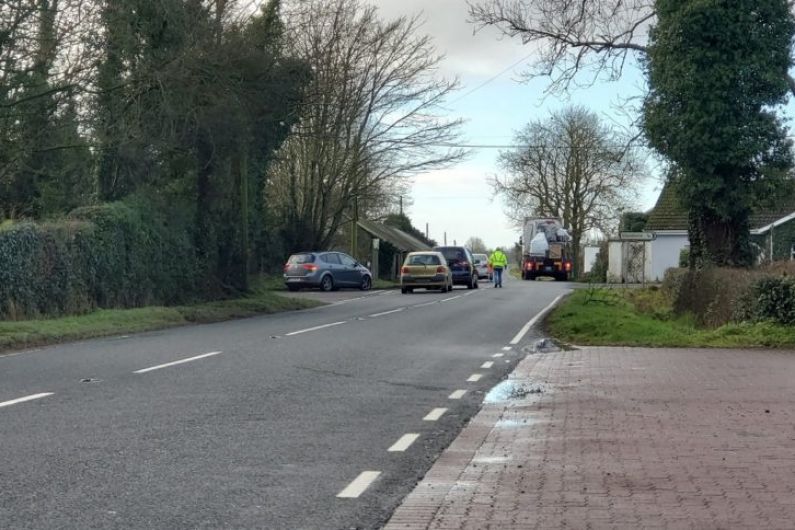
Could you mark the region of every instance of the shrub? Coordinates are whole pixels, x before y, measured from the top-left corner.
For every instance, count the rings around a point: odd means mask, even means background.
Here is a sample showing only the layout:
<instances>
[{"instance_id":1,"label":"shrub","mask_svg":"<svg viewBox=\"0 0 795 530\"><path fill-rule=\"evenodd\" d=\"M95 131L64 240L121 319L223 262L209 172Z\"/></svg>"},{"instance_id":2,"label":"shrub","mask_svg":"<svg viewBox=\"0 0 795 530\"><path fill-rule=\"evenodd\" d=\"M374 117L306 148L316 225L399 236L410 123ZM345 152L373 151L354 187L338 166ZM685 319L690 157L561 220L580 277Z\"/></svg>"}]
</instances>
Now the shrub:
<instances>
[{"instance_id":1,"label":"shrub","mask_svg":"<svg viewBox=\"0 0 795 530\"><path fill-rule=\"evenodd\" d=\"M753 314L759 320L770 320L779 324L788 325L795 324L795 281L792 277L774 276L760 278L753 286Z\"/></svg>"},{"instance_id":2,"label":"shrub","mask_svg":"<svg viewBox=\"0 0 795 530\"><path fill-rule=\"evenodd\" d=\"M174 304L197 297L197 265L189 225L178 220L179 216L166 217L130 203L113 203L99 206L79 208L66 219L55 222L38 224L29 222L6 225L0 230L0 319L16 319L39 316L81 313L95 308L134 307L155 303Z\"/></svg>"}]
</instances>

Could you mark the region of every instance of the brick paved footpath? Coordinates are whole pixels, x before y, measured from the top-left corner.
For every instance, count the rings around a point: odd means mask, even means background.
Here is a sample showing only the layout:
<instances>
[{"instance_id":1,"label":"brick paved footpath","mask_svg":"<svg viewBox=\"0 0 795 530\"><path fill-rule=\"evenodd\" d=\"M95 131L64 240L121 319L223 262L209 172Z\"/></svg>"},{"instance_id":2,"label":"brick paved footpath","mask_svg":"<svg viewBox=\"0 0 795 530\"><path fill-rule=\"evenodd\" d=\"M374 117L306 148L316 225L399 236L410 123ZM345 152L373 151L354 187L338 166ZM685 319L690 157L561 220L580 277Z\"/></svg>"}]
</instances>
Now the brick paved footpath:
<instances>
[{"instance_id":1,"label":"brick paved footpath","mask_svg":"<svg viewBox=\"0 0 795 530\"><path fill-rule=\"evenodd\" d=\"M510 383L516 388L539 388L542 392L485 405L393 515L385 529L519 529L594 528L795 529L795 352L675 349L587 348L572 351L530 355L517 366Z\"/></svg>"}]
</instances>

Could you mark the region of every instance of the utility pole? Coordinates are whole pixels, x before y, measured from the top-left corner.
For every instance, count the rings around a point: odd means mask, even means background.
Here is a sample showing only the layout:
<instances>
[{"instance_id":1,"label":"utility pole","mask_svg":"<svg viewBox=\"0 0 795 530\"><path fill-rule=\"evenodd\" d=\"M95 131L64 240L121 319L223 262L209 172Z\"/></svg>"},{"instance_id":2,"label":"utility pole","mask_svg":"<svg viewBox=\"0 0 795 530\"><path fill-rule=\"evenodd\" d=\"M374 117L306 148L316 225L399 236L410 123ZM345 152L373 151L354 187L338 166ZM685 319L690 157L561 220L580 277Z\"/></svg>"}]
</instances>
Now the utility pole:
<instances>
[{"instance_id":1,"label":"utility pole","mask_svg":"<svg viewBox=\"0 0 795 530\"><path fill-rule=\"evenodd\" d=\"M399 207L400 215L403 215L403 199L402 195L400 196L399 197Z\"/></svg>"},{"instance_id":2,"label":"utility pole","mask_svg":"<svg viewBox=\"0 0 795 530\"><path fill-rule=\"evenodd\" d=\"M447 235L445 230L444 235L444 245L447 246Z\"/></svg>"},{"instance_id":3,"label":"utility pole","mask_svg":"<svg viewBox=\"0 0 795 530\"><path fill-rule=\"evenodd\" d=\"M427 239L429 239L429 223L426 222L425 233L426 240Z\"/></svg>"}]
</instances>

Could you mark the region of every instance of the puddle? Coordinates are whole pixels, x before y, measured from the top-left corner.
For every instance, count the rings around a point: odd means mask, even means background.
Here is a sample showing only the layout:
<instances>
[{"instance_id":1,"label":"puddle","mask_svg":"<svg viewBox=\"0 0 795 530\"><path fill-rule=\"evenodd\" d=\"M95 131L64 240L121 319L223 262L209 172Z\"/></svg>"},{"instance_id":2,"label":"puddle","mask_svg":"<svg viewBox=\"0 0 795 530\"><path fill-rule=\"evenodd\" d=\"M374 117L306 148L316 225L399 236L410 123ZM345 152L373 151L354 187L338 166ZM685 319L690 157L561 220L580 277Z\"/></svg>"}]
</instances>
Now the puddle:
<instances>
[{"instance_id":1,"label":"puddle","mask_svg":"<svg viewBox=\"0 0 795 530\"><path fill-rule=\"evenodd\" d=\"M500 383L491 390L484 398L484 403L495 403L513 400L523 399L530 395L543 393L542 385L529 381L508 380Z\"/></svg>"}]
</instances>

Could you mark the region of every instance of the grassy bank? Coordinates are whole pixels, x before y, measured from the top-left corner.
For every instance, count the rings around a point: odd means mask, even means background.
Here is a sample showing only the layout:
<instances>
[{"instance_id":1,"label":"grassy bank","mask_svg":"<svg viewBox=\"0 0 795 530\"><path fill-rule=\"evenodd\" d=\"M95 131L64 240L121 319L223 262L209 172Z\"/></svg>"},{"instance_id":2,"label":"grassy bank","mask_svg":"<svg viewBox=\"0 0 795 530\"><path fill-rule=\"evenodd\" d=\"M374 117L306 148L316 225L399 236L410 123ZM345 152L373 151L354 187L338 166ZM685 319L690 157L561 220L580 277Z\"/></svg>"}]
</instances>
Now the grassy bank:
<instances>
[{"instance_id":1,"label":"grassy bank","mask_svg":"<svg viewBox=\"0 0 795 530\"><path fill-rule=\"evenodd\" d=\"M323 304L317 301L284 297L273 292L260 282L255 282L249 296L228 300L173 307L150 307L121 310L98 310L84 315L50 319L0 322L0 351L38 346L82 339L147 331L188 324L215 322L258 315L315 307Z\"/></svg>"},{"instance_id":2,"label":"grassy bank","mask_svg":"<svg viewBox=\"0 0 795 530\"><path fill-rule=\"evenodd\" d=\"M546 322L550 335L566 343L580 345L642 346L661 347L767 347L788 348L795 347L795 327L778 325L766 322L730 324L714 329L697 328L692 318L674 315L669 301L660 289L646 289L582 289L575 292L565 300L551 313Z\"/></svg>"}]
</instances>

